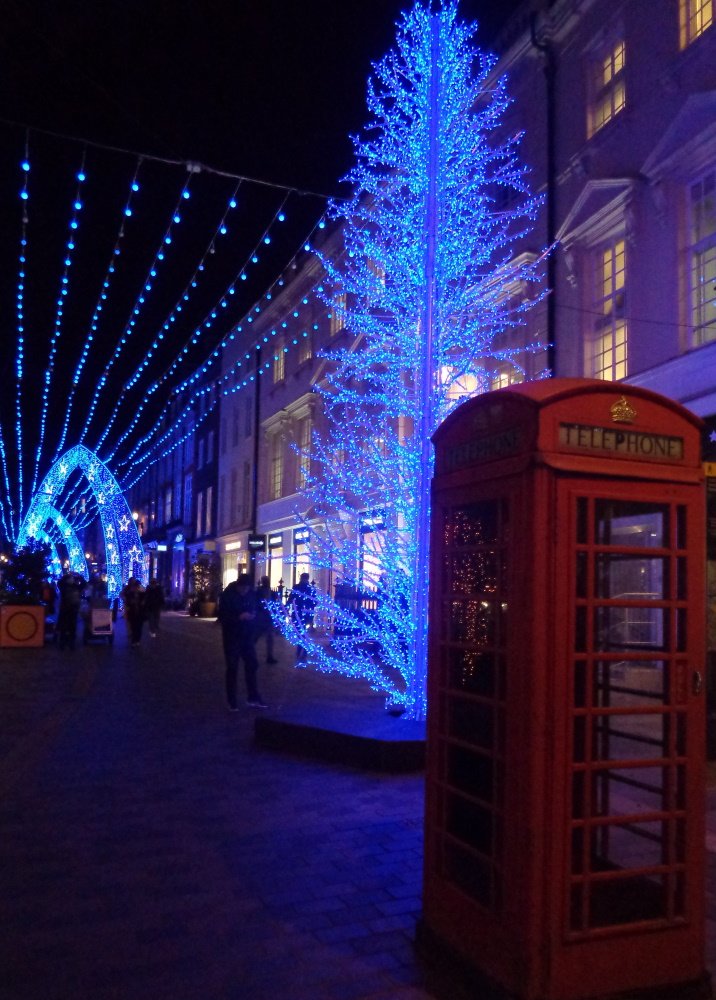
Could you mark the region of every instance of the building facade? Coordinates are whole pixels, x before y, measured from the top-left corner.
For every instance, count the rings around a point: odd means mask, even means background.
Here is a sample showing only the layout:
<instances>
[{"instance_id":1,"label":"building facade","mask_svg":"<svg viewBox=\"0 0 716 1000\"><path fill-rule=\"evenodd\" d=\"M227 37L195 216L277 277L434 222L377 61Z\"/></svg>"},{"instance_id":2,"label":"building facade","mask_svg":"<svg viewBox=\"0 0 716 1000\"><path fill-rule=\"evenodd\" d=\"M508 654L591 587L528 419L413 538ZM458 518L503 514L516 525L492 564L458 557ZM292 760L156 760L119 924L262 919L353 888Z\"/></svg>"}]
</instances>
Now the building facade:
<instances>
[{"instance_id":1,"label":"building facade","mask_svg":"<svg viewBox=\"0 0 716 1000\"><path fill-rule=\"evenodd\" d=\"M218 498L217 478L218 460L219 390L207 377L203 384L198 380L175 396L157 430L154 441L148 448L145 471L138 467L135 481L129 491L130 505L138 525L150 573L162 582L168 600L177 607L182 606L191 590L191 567L197 559L208 561L215 559Z\"/></svg>"}]
</instances>

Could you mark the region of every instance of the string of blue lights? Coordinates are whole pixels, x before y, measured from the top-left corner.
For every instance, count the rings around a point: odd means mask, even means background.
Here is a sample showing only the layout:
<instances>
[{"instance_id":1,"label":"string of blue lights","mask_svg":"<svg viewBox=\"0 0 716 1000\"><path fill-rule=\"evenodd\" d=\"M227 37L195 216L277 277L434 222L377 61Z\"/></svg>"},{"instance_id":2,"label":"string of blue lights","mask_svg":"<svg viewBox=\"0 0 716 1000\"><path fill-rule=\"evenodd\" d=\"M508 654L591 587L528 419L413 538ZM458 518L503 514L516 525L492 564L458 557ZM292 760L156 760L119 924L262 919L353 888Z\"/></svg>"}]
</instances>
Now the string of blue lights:
<instances>
[{"instance_id":1,"label":"string of blue lights","mask_svg":"<svg viewBox=\"0 0 716 1000\"><path fill-rule=\"evenodd\" d=\"M42 397L39 440L36 453L33 477L32 493L35 493L42 455L49 402L49 395L58 347L62 331L62 322L65 305L65 298L68 293L69 273L72 262L72 255L76 245L76 233L79 227L79 214L83 207L81 196L82 185L87 178L84 171L85 155L83 151L81 166L77 176L77 186L69 229L69 238L66 245L66 250L52 338L51 339L48 366L45 372Z\"/></svg>"},{"instance_id":2,"label":"string of blue lights","mask_svg":"<svg viewBox=\"0 0 716 1000\"><path fill-rule=\"evenodd\" d=\"M120 335L113 353L100 379L92 399L88 416L79 438L80 443L85 440L101 394L108 381L110 371L118 361L124 347L127 343L136 327L141 309L153 287L152 280L156 278L159 266L166 258L165 250L172 242L173 227L181 222L180 210L182 201L190 198L191 194L189 188L191 174L184 183L170 222L165 231L144 281L143 286L130 311L130 317ZM99 451L113 424L120 404L118 402L109 421L94 450Z\"/></svg>"},{"instance_id":3,"label":"string of blue lights","mask_svg":"<svg viewBox=\"0 0 716 1000\"><path fill-rule=\"evenodd\" d=\"M21 163L23 174L23 183L20 194L22 213L21 246L20 251L17 302L17 325L18 329L16 359L16 383L15 390L16 410L15 430L18 443L18 454L22 454L22 388L24 369L25 334L24 325L24 302L27 255L28 200L29 196L28 184L30 167L29 152L29 136L26 131L25 140L25 156ZM22 510L24 499L23 465L21 461L18 466L18 509ZM4 447L3 458L6 481L7 475ZM11 524L13 518L11 513Z\"/></svg>"},{"instance_id":4,"label":"string of blue lights","mask_svg":"<svg viewBox=\"0 0 716 1000\"><path fill-rule=\"evenodd\" d=\"M73 377L61 435L53 461L56 461L64 446L67 434L77 387L92 344L98 334L99 321L108 296L112 278L116 271L116 259L121 253L121 246L125 233L126 220L132 216L132 198L139 190L138 176L141 164L141 158L137 163L130 183L129 192L122 214L122 220L118 234L115 241L110 260L90 322L88 332Z\"/></svg>"}]
</instances>

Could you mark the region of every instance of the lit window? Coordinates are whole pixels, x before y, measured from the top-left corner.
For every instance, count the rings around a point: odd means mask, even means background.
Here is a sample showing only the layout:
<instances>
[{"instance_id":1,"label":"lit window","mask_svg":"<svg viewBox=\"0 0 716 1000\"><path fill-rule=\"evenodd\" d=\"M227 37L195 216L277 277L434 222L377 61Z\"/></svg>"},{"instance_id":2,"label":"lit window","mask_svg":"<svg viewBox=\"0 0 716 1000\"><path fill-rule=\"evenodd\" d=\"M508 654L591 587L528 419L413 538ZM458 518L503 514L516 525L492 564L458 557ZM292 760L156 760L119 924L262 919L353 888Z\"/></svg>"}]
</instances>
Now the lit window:
<instances>
[{"instance_id":1,"label":"lit window","mask_svg":"<svg viewBox=\"0 0 716 1000\"><path fill-rule=\"evenodd\" d=\"M251 479L251 466L249 462L245 461L243 465L242 492L242 515L241 520L248 521L250 517L250 501Z\"/></svg>"},{"instance_id":2,"label":"lit window","mask_svg":"<svg viewBox=\"0 0 716 1000\"><path fill-rule=\"evenodd\" d=\"M197 495L196 522L196 537L200 537L203 533L203 524L204 516L203 512L204 494L200 491Z\"/></svg>"},{"instance_id":3,"label":"lit window","mask_svg":"<svg viewBox=\"0 0 716 1000\"><path fill-rule=\"evenodd\" d=\"M626 105L624 76L625 60L625 49L624 42L620 41L610 48L602 58L596 62L593 69L592 92L593 96L589 113L589 125L588 132L590 137L622 111Z\"/></svg>"},{"instance_id":4,"label":"lit window","mask_svg":"<svg viewBox=\"0 0 716 1000\"><path fill-rule=\"evenodd\" d=\"M607 380L620 380L627 376L627 326L625 308L625 242L621 239L614 241L596 252L594 264L592 351L591 373L594 377Z\"/></svg>"},{"instance_id":5,"label":"lit window","mask_svg":"<svg viewBox=\"0 0 716 1000\"><path fill-rule=\"evenodd\" d=\"M514 384L521 383L524 379L524 374L507 361L497 363L491 377L490 388L492 390L504 388Z\"/></svg>"},{"instance_id":6,"label":"lit window","mask_svg":"<svg viewBox=\"0 0 716 1000\"><path fill-rule=\"evenodd\" d=\"M713 0L680 0L679 7L680 46L682 50L709 28L713 22Z\"/></svg>"},{"instance_id":7,"label":"lit window","mask_svg":"<svg viewBox=\"0 0 716 1000\"><path fill-rule=\"evenodd\" d=\"M279 499L282 494L282 476L283 470L282 466L281 439L279 435L274 435L271 440L270 461L270 465L269 500Z\"/></svg>"},{"instance_id":8,"label":"lit window","mask_svg":"<svg viewBox=\"0 0 716 1000\"><path fill-rule=\"evenodd\" d=\"M205 504L205 519L204 534L211 535L213 528L212 510L213 500L213 487L209 486L206 491Z\"/></svg>"},{"instance_id":9,"label":"lit window","mask_svg":"<svg viewBox=\"0 0 716 1000\"><path fill-rule=\"evenodd\" d=\"M345 312L347 304L347 298L346 293L340 293L335 296L332 309L330 315L330 336L336 335L345 328Z\"/></svg>"},{"instance_id":10,"label":"lit window","mask_svg":"<svg viewBox=\"0 0 716 1000\"><path fill-rule=\"evenodd\" d=\"M298 363L301 364L311 359L312 355L312 347L310 335L308 331L304 331L299 337L298 350Z\"/></svg>"},{"instance_id":11,"label":"lit window","mask_svg":"<svg viewBox=\"0 0 716 1000\"><path fill-rule=\"evenodd\" d=\"M312 440L312 424L310 416L301 420L299 424L299 438L298 442L299 452L298 485L299 491L307 487L310 470L310 451Z\"/></svg>"},{"instance_id":12,"label":"lit window","mask_svg":"<svg viewBox=\"0 0 716 1000\"><path fill-rule=\"evenodd\" d=\"M690 295L691 345L697 347L716 339L716 170L712 172L690 187L690 251L689 255L690 273Z\"/></svg>"},{"instance_id":13,"label":"lit window","mask_svg":"<svg viewBox=\"0 0 716 1000\"><path fill-rule=\"evenodd\" d=\"M184 523L190 526L192 513L192 475L186 475L184 481Z\"/></svg>"},{"instance_id":14,"label":"lit window","mask_svg":"<svg viewBox=\"0 0 716 1000\"><path fill-rule=\"evenodd\" d=\"M238 503L237 495L238 485L238 473L236 468L231 468L230 500L229 504L230 516L229 524L236 524L240 519L240 513L237 505Z\"/></svg>"},{"instance_id":15,"label":"lit window","mask_svg":"<svg viewBox=\"0 0 716 1000\"><path fill-rule=\"evenodd\" d=\"M442 366L440 374L440 380L443 386L447 386L447 400L452 401L464 399L476 393L478 389L478 381L476 375L470 372L463 372L461 375L454 367L448 366Z\"/></svg>"},{"instance_id":16,"label":"lit window","mask_svg":"<svg viewBox=\"0 0 716 1000\"><path fill-rule=\"evenodd\" d=\"M277 383L281 381L285 378L285 357L284 346L282 342L278 342L276 348L276 353L274 357L273 368L273 382Z\"/></svg>"}]
</instances>

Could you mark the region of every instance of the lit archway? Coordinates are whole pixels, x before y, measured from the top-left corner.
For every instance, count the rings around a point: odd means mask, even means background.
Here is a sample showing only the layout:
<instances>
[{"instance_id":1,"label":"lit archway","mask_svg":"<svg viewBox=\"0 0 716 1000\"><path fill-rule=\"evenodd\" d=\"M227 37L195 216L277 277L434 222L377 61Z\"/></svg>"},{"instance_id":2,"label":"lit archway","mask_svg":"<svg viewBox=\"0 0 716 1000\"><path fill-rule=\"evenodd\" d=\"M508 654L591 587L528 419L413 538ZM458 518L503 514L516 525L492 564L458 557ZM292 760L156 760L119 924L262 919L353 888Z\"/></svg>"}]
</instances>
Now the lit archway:
<instances>
[{"instance_id":1,"label":"lit archway","mask_svg":"<svg viewBox=\"0 0 716 1000\"><path fill-rule=\"evenodd\" d=\"M61 573L62 561L58 543L65 547L67 554L67 561L72 572L88 578L89 571L85 557L77 535L67 519L52 505L48 503L45 507L45 522L39 526L39 535L36 530L34 537L49 544L52 550L53 570L59 564Z\"/></svg>"},{"instance_id":2,"label":"lit archway","mask_svg":"<svg viewBox=\"0 0 716 1000\"><path fill-rule=\"evenodd\" d=\"M82 568L76 570L86 576L87 567L81 547L66 519L57 508L56 503L73 472L79 469L87 480L97 505L104 535L107 571L107 592L110 599L118 596L124 584L130 576L138 577L144 585L148 581L148 572L140 537L129 507L116 480L104 463L91 451L82 445L76 445L57 460L34 496L20 530L18 545L25 545L30 538L48 536L56 553L53 536L58 531L70 554L70 566L74 569L74 558L82 560Z\"/></svg>"}]
</instances>

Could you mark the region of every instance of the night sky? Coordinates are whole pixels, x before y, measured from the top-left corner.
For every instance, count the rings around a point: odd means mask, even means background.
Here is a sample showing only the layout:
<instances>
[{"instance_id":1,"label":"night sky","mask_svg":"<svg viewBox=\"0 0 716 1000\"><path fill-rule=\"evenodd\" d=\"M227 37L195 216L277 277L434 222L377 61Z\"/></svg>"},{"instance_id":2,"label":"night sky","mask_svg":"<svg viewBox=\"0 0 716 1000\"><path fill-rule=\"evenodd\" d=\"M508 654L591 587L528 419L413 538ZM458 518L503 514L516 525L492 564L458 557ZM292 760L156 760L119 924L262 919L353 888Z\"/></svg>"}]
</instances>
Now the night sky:
<instances>
[{"instance_id":1,"label":"night sky","mask_svg":"<svg viewBox=\"0 0 716 1000\"><path fill-rule=\"evenodd\" d=\"M17 305L22 206L18 196L24 178L19 168L27 141L30 161L25 290L26 369L23 396L25 468L36 445L42 381L48 361L78 173L84 155L86 174L51 386L46 452L64 417L72 379L123 221L122 251L81 381L65 448L74 443L87 417L89 398L122 333L187 178L186 168L143 161L131 221L122 216L138 153L205 164L216 169L326 195L337 195L353 157L348 135L366 123L365 84L371 64L385 53L395 38L394 24L408 0L260 0L6 0L0 43L0 118L18 125L0 124L0 379L0 415L7 448L14 442L14 361L18 332ZM191 177L191 199L182 203L181 220L156 280L98 406L97 417L85 443L93 447L121 391L205 254L237 181L202 172ZM225 236L216 245L197 288L156 355L144 380L128 393L116 427L125 426L151 379L159 376L242 267L285 197L279 189L243 184ZM223 334L282 271L322 212L326 202L316 196L290 196L283 239L276 235L208 336ZM460 15L481 25L476 40L484 48L518 0L462 0ZM207 339L198 353L188 355L183 371L187 375L205 355ZM111 152L59 137L74 137L129 152Z\"/></svg>"}]
</instances>

